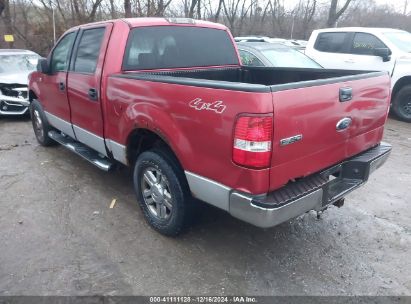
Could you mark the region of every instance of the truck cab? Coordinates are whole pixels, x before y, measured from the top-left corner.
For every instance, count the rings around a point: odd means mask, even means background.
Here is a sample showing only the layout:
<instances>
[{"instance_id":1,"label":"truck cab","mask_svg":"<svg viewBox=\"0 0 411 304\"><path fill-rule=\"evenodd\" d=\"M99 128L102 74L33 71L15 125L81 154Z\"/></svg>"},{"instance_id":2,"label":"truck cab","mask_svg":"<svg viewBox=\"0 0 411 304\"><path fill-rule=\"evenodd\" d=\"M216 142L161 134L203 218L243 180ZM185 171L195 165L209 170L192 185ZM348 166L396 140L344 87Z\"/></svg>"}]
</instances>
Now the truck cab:
<instances>
[{"instance_id":1,"label":"truck cab","mask_svg":"<svg viewBox=\"0 0 411 304\"><path fill-rule=\"evenodd\" d=\"M361 70L378 71L387 71L391 77L392 98L391 103L392 110L398 118L411 123L411 34L405 31L395 29L379 28L347 27L349 28L333 28L317 30L313 31L306 48L305 53L326 68L331 69Z\"/></svg>"}]
</instances>

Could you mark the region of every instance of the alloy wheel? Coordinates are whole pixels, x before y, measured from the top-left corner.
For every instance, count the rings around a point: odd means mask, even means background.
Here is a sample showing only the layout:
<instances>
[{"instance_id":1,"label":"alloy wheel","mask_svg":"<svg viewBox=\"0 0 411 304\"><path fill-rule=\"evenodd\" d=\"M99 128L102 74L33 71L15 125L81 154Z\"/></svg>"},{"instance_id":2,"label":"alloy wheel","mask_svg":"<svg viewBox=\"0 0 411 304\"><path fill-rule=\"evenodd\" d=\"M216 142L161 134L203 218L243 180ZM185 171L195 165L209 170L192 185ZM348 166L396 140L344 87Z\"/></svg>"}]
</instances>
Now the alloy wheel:
<instances>
[{"instance_id":1,"label":"alloy wheel","mask_svg":"<svg viewBox=\"0 0 411 304\"><path fill-rule=\"evenodd\" d=\"M33 122L34 126L34 130L37 137L41 140L45 139L44 138L44 134L43 123L40 114L38 110L34 110L34 118Z\"/></svg>"},{"instance_id":2,"label":"alloy wheel","mask_svg":"<svg viewBox=\"0 0 411 304\"><path fill-rule=\"evenodd\" d=\"M159 170L153 167L147 167L143 172L141 182L141 189L143 196L144 201L150 213L155 217L161 220L167 220L171 215L173 210L172 197L170 190L170 186L168 181L165 175Z\"/></svg>"}]
</instances>

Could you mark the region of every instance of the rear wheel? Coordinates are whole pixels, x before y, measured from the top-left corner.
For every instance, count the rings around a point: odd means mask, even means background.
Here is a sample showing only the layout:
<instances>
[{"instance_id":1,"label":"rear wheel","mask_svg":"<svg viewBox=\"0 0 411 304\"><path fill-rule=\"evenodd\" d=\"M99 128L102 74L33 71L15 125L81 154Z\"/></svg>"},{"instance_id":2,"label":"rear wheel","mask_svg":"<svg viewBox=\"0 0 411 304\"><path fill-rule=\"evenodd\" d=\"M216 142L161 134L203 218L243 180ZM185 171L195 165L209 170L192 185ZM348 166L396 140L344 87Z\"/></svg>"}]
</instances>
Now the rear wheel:
<instances>
[{"instance_id":1,"label":"rear wheel","mask_svg":"<svg viewBox=\"0 0 411 304\"><path fill-rule=\"evenodd\" d=\"M185 179L184 174L174 158L169 153L162 150L152 150L143 153L139 156L134 167L133 182L137 197L145 218L148 223L156 230L162 234L169 236L175 236L184 231L188 224L192 215L192 204L187 183Z\"/></svg>"},{"instance_id":2,"label":"rear wheel","mask_svg":"<svg viewBox=\"0 0 411 304\"><path fill-rule=\"evenodd\" d=\"M52 128L48 123L48 122L43 111L42 110L40 105L39 105L37 100L34 100L31 105L30 108L30 112L32 123L33 128L37 141L43 146L50 146L56 144L56 142L51 139L48 135L48 132L53 129Z\"/></svg>"},{"instance_id":3,"label":"rear wheel","mask_svg":"<svg viewBox=\"0 0 411 304\"><path fill-rule=\"evenodd\" d=\"M402 87L395 96L395 97L392 104L392 109L396 116L401 120L407 122L411 122L411 85L407 85L407 86Z\"/></svg>"}]
</instances>

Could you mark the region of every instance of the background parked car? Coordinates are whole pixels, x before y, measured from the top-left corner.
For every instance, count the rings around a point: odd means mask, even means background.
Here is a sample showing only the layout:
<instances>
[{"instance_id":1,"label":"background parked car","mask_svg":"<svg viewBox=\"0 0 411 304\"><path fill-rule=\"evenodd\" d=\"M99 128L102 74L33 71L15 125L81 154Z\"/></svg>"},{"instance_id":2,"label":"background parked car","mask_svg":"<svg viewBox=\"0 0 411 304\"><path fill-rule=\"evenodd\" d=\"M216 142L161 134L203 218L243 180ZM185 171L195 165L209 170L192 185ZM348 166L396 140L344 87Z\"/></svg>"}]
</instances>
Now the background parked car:
<instances>
[{"instance_id":1,"label":"background parked car","mask_svg":"<svg viewBox=\"0 0 411 304\"><path fill-rule=\"evenodd\" d=\"M260 66L283 67L306 68L322 68L322 66L304 54L295 49L279 43L249 42L237 43L243 66Z\"/></svg>"},{"instance_id":2,"label":"background parked car","mask_svg":"<svg viewBox=\"0 0 411 304\"><path fill-rule=\"evenodd\" d=\"M0 115L25 115L28 111L28 98L27 94L28 76L32 71L36 70L37 63L40 56L33 52L28 50L6 49L0 49Z\"/></svg>"},{"instance_id":3,"label":"background parked car","mask_svg":"<svg viewBox=\"0 0 411 304\"><path fill-rule=\"evenodd\" d=\"M275 43L279 43L293 48L302 51L304 51L307 44L307 41L303 40L287 39L279 38L272 38L264 36L244 36L242 37L236 37L233 39L237 42L258 42Z\"/></svg>"},{"instance_id":4,"label":"background parked car","mask_svg":"<svg viewBox=\"0 0 411 304\"><path fill-rule=\"evenodd\" d=\"M234 37L234 40L237 42L271 42L270 39L273 39L266 36L243 36L239 37Z\"/></svg>"},{"instance_id":5,"label":"background parked car","mask_svg":"<svg viewBox=\"0 0 411 304\"><path fill-rule=\"evenodd\" d=\"M348 28L336 28L316 30L312 33L306 48L306 54L328 69L365 70L389 71L391 77L392 96L391 103L391 108L398 118L404 121L411 122L411 34L405 31L385 28L372 28L350 27Z\"/></svg>"}]
</instances>

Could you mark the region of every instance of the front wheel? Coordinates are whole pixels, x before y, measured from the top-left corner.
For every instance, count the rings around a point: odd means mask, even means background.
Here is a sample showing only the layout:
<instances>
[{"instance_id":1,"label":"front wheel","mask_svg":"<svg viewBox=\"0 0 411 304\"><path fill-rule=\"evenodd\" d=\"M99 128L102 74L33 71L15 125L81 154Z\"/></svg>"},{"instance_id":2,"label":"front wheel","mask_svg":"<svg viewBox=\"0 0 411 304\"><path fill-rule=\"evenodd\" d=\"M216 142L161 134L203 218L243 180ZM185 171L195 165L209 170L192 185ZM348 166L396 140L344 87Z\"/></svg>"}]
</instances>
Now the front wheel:
<instances>
[{"instance_id":1,"label":"front wheel","mask_svg":"<svg viewBox=\"0 0 411 304\"><path fill-rule=\"evenodd\" d=\"M185 179L184 174L174 158L167 153L161 150L152 150L143 153L139 156L134 167L133 180L134 186L139 203L147 222L156 230L162 234L168 236L175 236L184 231L190 221L192 205L187 183Z\"/></svg>"},{"instance_id":2,"label":"front wheel","mask_svg":"<svg viewBox=\"0 0 411 304\"><path fill-rule=\"evenodd\" d=\"M48 135L48 132L52 129L48 122L42 109L37 100L34 100L30 106L30 114L33 128L36 138L40 145L45 146L50 146L56 144Z\"/></svg>"},{"instance_id":3,"label":"front wheel","mask_svg":"<svg viewBox=\"0 0 411 304\"><path fill-rule=\"evenodd\" d=\"M395 114L400 120L411 123L411 85L407 85L400 89L396 95L392 103L392 109Z\"/></svg>"}]
</instances>

